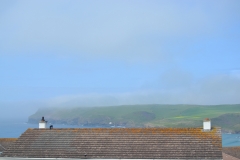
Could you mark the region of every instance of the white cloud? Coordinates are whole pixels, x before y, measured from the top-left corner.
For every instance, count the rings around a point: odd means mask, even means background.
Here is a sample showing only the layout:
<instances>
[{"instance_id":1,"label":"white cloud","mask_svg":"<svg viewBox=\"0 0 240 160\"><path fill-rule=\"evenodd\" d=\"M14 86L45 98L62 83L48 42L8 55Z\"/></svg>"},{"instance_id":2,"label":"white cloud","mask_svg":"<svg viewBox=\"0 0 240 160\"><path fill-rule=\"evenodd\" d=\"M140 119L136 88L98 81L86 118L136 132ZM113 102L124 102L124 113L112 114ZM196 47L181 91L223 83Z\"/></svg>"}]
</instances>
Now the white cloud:
<instances>
[{"instance_id":1,"label":"white cloud","mask_svg":"<svg viewBox=\"0 0 240 160\"><path fill-rule=\"evenodd\" d=\"M230 75L233 77L238 78L240 79L240 69L235 69L230 71Z\"/></svg>"},{"instance_id":2,"label":"white cloud","mask_svg":"<svg viewBox=\"0 0 240 160\"><path fill-rule=\"evenodd\" d=\"M162 2L155 1L147 2L143 1L138 3L125 1L114 2L110 1L75 1L68 2L62 1L54 2L56 1L17 1L16 5L9 7L0 17L1 24L0 31L2 35L0 39L1 45L1 53L27 53L34 54L36 50L39 52L55 52L58 54L80 54L86 57L95 58L100 56L121 59L128 61L140 61L161 59L165 57L169 54L164 45L166 41L172 41L184 39L193 39L194 37L203 35L210 36L216 35L219 32L217 26L223 26L227 23L234 9L233 5L235 2L224 3L224 1L211 2L207 1L181 4L176 1ZM178 55L184 53L174 53Z\"/></svg>"},{"instance_id":3,"label":"white cloud","mask_svg":"<svg viewBox=\"0 0 240 160\"><path fill-rule=\"evenodd\" d=\"M151 89L144 89L133 92L111 93L106 93L104 94L100 93L88 94L65 96L57 97L51 100L48 104L50 106L106 106L117 105L140 104L209 104L207 105L216 104L235 104L240 103L240 79L233 77L230 75L217 75L215 76L207 77L197 83L192 83L184 87L178 87L174 86L162 89L161 88ZM185 80L189 83L189 78Z\"/></svg>"}]
</instances>

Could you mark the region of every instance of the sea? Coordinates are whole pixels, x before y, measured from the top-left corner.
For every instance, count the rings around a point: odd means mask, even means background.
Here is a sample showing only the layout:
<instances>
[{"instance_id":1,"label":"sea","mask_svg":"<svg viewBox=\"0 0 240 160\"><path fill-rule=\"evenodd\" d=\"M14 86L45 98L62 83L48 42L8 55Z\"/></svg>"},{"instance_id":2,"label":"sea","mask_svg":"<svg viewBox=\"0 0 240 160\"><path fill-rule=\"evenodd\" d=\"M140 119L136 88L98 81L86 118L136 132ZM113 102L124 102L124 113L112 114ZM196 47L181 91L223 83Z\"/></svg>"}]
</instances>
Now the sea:
<instances>
[{"instance_id":1,"label":"sea","mask_svg":"<svg viewBox=\"0 0 240 160\"><path fill-rule=\"evenodd\" d=\"M27 123L27 120L21 119L13 119L9 120L3 119L1 120L0 118L0 138L17 138L24 132L29 128L38 128L38 124L35 124ZM222 134L222 145L223 147L240 146L240 134ZM83 126L73 125L55 124L54 125L53 123L53 127L56 128L87 128ZM98 128L98 126L94 127L97 128Z\"/></svg>"}]
</instances>

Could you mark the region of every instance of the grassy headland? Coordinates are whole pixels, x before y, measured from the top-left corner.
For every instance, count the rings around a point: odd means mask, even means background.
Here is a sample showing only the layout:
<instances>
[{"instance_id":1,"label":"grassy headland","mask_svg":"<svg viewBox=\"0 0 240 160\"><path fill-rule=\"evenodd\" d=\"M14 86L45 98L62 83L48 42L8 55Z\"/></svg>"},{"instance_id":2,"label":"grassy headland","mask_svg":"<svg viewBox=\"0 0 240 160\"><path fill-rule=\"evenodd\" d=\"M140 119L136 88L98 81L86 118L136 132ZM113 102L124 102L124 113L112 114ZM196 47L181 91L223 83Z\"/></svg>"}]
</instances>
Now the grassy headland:
<instances>
[{"instance_id":1,"label":"grassy headland","mask_svg":"<svg viewBox=\"0 0 240 160\"><path fill-rule=\"evenodd\" d=\"M232 132L240 132L240 104L230 105L173 105L153 104L148 105L127 105L119 106L97 107L58 108L48 108L40 109L34 114L29 117L29 123L38 123L43 115L50 123L58 123L78 125L95 126L93 125L102 126L113 126L136 127L202 127L202 120L205 118L211 118L213 126L218 126L222 127L223 131Z\"/></svg>"}]
</instances>

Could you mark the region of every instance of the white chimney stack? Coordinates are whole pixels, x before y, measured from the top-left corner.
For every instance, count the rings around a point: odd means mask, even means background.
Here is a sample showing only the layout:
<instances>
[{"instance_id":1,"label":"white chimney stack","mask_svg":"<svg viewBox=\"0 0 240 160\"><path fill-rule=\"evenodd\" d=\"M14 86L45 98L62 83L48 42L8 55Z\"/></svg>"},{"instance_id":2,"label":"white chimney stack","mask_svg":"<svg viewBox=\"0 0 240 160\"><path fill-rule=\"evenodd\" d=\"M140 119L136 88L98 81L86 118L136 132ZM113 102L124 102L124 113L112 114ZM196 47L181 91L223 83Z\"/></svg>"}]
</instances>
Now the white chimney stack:
<instances>
[{"instance_id":1,"label":"white chimney stack","mask_svg":"<svg viewBox=\"0 0 240 160\"><path fill-rule=\"evenodd\" d=\"M210 131L211 129L211 122L209 118L205 118L203 122L203 130L206 131Z\"/></svg>"},{"instance_id":2,"label":"white chimney stack","mask_svg":"<svg viewBox=\"0 0 240 160\"><path fill-rule=\"evenodd\" d=\"M47 120L46 122L43 116L41 120L39 123L39 129L42 128L47 128Z\"/></svg>"}]
</instances>

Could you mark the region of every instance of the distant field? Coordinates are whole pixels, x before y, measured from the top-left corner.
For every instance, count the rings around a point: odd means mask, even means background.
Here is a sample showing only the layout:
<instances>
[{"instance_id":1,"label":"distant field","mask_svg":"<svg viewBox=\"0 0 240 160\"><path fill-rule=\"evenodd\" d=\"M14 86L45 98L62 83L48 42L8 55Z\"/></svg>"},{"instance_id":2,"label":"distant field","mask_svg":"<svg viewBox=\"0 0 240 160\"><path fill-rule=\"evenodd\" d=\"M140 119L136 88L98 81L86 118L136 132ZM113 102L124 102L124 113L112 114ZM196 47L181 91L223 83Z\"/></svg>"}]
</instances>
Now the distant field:
<instances>
[{"instance_id":1,"label":"distant field","mask_svg":"<svg viewBox=\"0 0 240 160\"><path fill-rule=\"evenodd\" d=\"M120 125L128 127L198 127L202 126L202 121L204 118L208 118L212 119L213 124L222 126L218 122L222 120L221 117L229 120L228 116L235 117L234 121L238 121L238 115L240 115L240 104L232 105L174 105L153 104L149 105L128 105L120 106L98 107L90 107L86 108L82 107L74 108L51 108L39 109L36 113L29 117L29 122L35 123L39 121L42 116L45 116L50 122L57 123L75 124L82 125ZM226 125L221 127L224 129L229 130L240 131L240 121L234 123L235 128L230 125Z\"/></svg>"}]
</instances>

